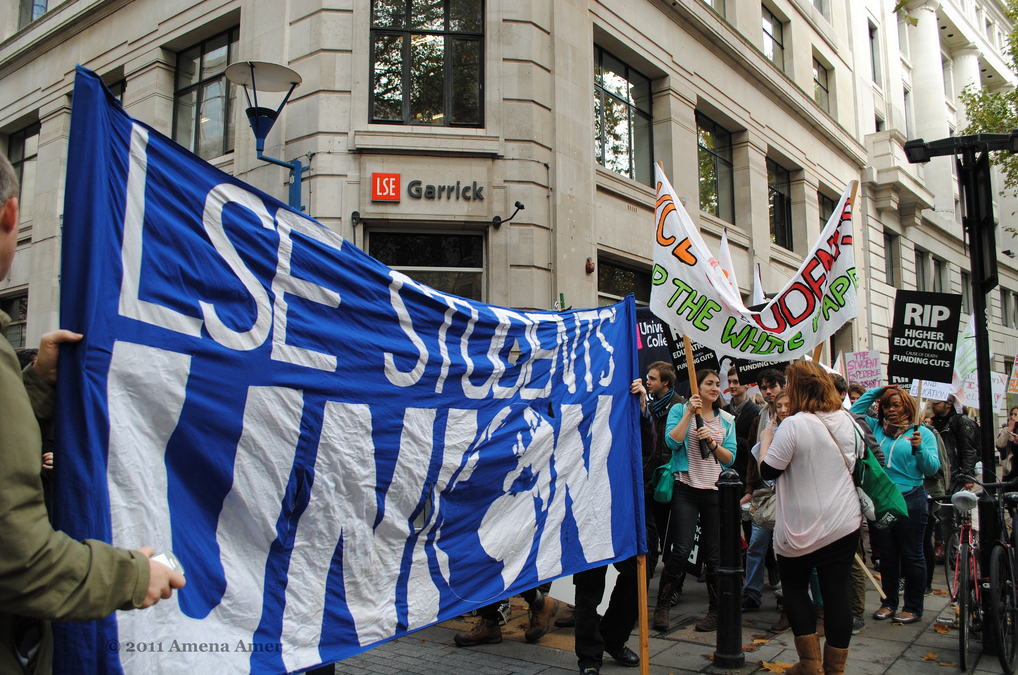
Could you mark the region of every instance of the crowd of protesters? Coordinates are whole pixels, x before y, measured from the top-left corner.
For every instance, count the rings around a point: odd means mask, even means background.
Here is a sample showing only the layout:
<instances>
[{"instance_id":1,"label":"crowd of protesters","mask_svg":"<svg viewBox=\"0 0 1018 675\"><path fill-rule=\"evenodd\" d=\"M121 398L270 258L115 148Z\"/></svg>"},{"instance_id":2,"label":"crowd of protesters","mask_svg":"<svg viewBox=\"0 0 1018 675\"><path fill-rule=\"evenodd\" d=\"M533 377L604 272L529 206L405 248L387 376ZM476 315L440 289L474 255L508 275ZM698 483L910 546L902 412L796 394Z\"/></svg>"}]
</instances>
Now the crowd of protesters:
<instances>
[{"instance_id":1,"label":"crowd of protesters","mask_svg":"<svg viewBox=\"0 0 1018 675\"><path fill-rule=\"evenodd\" d=\"M970 486L979 456L979 427L953 399L928 402L923 412L909 393L894 386L867 389L806 360L756 374L755 388L742 381L735 367L723 375L709 368L697 372L698 393L680 392L675 367L659 360L629 389L640 401L649 579L659 575L652 625L661 632L671 629L670 608L679 602L687 571L706 585L709 605L693 629L705 632L717 630L717 574L719 531L718 479L723 470L734 467L745 486L743 513L748 514L755 491L773 490L776 505L773 529L745 520L743 611L757 611L766 601L764 587L769 585L781 614L772 632L792 631L799 661L788 673L844 673L851 636L866 628L866 618L909 625L922 619L925 597L930 594L934 565L943 559L943 541L949 541L954 521L950 506L938 506L956 490ZM600 673L602 651L626 667L639 665L639 657L624 644L637 619L631 605L616 597L635 592L629 566L619 579L604 619L592 613L604 590L602 567L594 594L585 593L583 622L579 619L581 580L577 580L577 652L584 675ZM851 476L860 445L866 446L904 496L909 515L883 532L864 520ZM1005 478L1018 475L1010 460L1018 446L1018 405L996 435ZM878 607L865 607L867 530L869 562L879 572L884 599ZM673 481L670 503L654 499L660 467L667 467ZM547 612L532 611L530 641L544 635L551 619Z\"/></svg>"}]
</instances>

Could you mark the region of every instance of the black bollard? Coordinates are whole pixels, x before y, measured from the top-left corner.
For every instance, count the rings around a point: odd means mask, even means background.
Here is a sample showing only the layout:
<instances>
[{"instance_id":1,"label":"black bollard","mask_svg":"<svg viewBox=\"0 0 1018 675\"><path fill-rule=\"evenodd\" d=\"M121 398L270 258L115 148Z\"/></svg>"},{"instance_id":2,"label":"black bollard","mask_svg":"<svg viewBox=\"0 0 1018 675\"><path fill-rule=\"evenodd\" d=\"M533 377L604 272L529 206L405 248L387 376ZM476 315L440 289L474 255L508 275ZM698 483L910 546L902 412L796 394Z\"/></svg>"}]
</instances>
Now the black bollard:
<instances>
[{"instance_id":1,"label":"black bollard","mask_svg":"<svg viewBox=\"0 0 1018 675\"><path fill-rule=\"evenodd\" d=\"M720 524L718 578L718 627L716 635L716 649L713 660L713 666L718 669L729 670L739 669L745 665L745 658L742 648L742 612L741 608L743 577L740 540L742 531L740 499L743 493L743 485L737 472L731 469L725 469L716 484L719 488L719 520Z\"/></svg>"}]
</instances>

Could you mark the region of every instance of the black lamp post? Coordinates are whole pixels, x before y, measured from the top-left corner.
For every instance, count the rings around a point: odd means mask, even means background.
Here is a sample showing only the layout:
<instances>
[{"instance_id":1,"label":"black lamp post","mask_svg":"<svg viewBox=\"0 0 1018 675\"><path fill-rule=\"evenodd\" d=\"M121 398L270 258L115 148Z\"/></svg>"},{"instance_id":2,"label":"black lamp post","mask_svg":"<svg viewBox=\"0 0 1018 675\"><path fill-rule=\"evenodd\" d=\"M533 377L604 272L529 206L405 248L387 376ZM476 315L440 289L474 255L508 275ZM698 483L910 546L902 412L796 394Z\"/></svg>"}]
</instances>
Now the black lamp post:
<instances>
[{"instance_id":1,"label":"black lamp post","mask_svg":"<svg viewBox=\"0 0 1018 675\"><path fill-rule=\"evenodd\" d=\"M288 162L273 158L263 154L265 139L293 91L302 81L300 75L286 66L264 62L246 61L233 64L226 69L225 75L230 82L243 86L248 105L246 112L251 127L256 139L256 151L258 159L290 169L289 206L299 211L304 211L301 202L301 191L302 175L309 167L303 167L300 159ZM288 92L276 110L258 105L258 88L263 92ZM253 94L253 102L248 90L249 85Z\"/></svg>"},{"instance_id":2,"label":"black lamp post","mask_svg":"<svg viewBox=\"0 0 1018 675\"><path fill-rule=\"evenodd\" d=\"M955 156L961 182L965 211L963 226L968 236L971 267L971 286L973 301L979 395L981 456L984 474L995 476L995 463L991 371L986 310L986 294L998 285L997 261L989 152L1005 150L1014 153L1018 150L1018 129L1008 134L988 133L947 138L929 142L917 138L905 143L904 150L909 163L925 163L935 156ZM994 523L995 513L992 504L979 501L981 568L989 570L989 555L993 542L998 535L999 524ZM997 647L993 642L992 631L984 631L984 653L995 654ZM984 593L984 611L988 613L988 594Z\"/></svg>"}]
</instances>

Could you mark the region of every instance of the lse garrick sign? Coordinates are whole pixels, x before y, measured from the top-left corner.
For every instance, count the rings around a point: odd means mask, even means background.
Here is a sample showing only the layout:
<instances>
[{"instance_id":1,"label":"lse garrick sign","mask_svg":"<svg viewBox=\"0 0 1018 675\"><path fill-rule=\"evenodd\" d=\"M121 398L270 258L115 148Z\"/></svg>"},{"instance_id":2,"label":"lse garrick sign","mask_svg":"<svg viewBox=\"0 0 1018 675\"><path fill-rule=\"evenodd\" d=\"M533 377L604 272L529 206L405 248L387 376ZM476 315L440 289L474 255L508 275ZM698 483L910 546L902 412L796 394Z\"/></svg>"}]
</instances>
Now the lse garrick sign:
<instances>
[{"instance_id":1,"label":"lse garrick sign","mask_svg":"<svg viewBox=\"0 0 1018 675\"><path fill-rule=\"evenodd\" d=\"M411 180L406 187L406 194L411 199L480 201L484 200L484 186L472 180L469 185L463 181L457 180L455 184L426 184L420 180ZM373 172L371 182L371 201L400 201L401 187L401 173L383 173Z\"/></svg>"}]
</instances>

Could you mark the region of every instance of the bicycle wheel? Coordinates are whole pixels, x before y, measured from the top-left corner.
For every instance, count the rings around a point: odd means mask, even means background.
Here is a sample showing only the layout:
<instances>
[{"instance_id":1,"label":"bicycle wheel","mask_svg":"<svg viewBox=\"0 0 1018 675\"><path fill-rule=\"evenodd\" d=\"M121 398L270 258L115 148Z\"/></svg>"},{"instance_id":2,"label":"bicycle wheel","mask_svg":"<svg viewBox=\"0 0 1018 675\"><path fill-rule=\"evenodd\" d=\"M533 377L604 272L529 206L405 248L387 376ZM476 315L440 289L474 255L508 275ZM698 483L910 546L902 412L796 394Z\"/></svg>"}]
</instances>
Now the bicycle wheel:
<instances>
[{"instance_id":1,"label":"bicycle wheel","mask_svg":"<svg viewBox=\"0 0 1018 675\"><path fill-rule=\"evenodd\" d=\"M970 665L969 658L970 618L970 610L969 606L970 596L968 586L971 581L970 550L968 543L962 542L959 546L956 601L958 610L959 650L959 666L963 671L967 671Z\"/></svg>"},{"instance_id":2,"label":"bicycle wheel","mask_svg":"<svg viewBox=\"0 0 1018 675\"><path fill-rule=\"evenodd\" d=\"M1002 546L995 546L991 555L990 565L989 608L990 614L988 618L997 635L998 658L1005 675L1012 675L1018 658L1018 627L1016 611L1018 606L1013 565L1007 550Z\"/></svg>"},{"instance_id":3,"label":"bicycle wheel","mask_svg":"<svg viewBox=\"0 0 1018 675\"><path fill-rule=\"evenodd\" d=\"M947 583L947 589L952 602L957 602L957 596L958 563L959 545L959 530L952 530L951 534L948 540L944 542L944 566Z\"/></svg>"}]
</instances>

